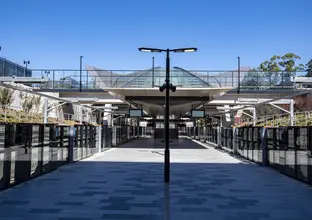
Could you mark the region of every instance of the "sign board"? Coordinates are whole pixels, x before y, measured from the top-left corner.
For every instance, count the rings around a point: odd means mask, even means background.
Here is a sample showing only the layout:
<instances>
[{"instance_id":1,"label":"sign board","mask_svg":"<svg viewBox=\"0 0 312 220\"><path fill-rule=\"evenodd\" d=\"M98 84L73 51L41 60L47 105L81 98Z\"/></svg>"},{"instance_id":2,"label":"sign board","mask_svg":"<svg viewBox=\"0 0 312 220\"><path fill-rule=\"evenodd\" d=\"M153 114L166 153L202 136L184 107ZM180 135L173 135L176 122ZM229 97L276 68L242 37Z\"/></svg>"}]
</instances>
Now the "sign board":
<instances>
[{"instance_id":1,"label":"sign board","mask_svg":"<svg viewBox=\"0 0 312 220\"><path fill-rule=\"evenodd\" d=\"M192 110L191 114L192 118L204 118L205 116L205 111L203 110Z\"/></svg>"},{"instance_id":2,"label":"sign board","mask_svg":"<svg viewBox=\"0 0 312 220\"><path fill-rule=\"evenodd\" d=\"M129 117L142 117L143 115L143 110L141 109L129 109Z\"/></svg>"},{"instance_id":3,"label":"sign board","mask_svg":"<svg viewBox=\"0 0 312 220\"><path fill-rule=\"evenodd\" d=\"M148 122L142 121L143 122L139 122L139 126L142 127L147 127Z\"/></svg>"},{"instance_id":4,"label":"sign board","mask_svg":"<svg viewBox=\"0 0 312 220\"><path fill-rule=\"evenodd\" d=\"M186 122L185 125L186 123L186 127L194 127L194 122Z\"/></svg>"}]
</instances>

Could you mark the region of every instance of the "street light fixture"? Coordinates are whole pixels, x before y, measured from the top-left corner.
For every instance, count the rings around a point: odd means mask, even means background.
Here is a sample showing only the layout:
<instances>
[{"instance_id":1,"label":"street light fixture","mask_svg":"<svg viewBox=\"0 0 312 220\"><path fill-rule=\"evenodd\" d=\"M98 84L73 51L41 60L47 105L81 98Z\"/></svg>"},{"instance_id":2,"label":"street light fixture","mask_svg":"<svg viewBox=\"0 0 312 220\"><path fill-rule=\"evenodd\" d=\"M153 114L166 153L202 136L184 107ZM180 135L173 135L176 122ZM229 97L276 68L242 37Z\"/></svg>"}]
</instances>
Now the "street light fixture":
<instances>
[{"instance_id":1,"label":"street light fixture","mask_svg":"<svg viewBox=\"0 0 312 220\"><path fill-rule=\"evenodd\" d=\"M176 87L171 84L170 81L170 60L169 53L172 52L193 52L197 51L197 48L185 48L171 49L167 49L149 48L141 47L138 51L145 52L166 52L166 75L165 84L159 87L160 92L162 92L166 89L165 108L165 141L164 162L164 180L167 184L170 180L170 158L169 139L169 99L170 89L173 93L174 92L176 91Z\"/></svg>"}]
</instances>

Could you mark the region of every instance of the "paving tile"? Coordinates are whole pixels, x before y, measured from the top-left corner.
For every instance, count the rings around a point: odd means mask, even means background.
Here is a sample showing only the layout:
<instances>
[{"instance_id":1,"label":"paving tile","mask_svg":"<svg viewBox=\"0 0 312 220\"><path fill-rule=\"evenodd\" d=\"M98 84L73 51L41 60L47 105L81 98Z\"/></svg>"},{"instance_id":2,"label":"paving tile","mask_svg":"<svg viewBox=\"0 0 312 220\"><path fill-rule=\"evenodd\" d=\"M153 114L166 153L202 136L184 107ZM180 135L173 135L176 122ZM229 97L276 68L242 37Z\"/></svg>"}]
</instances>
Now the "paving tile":
<instances>
[{"instance_id":1,"label":"paving tile","mask_svg":"<svg viewBox=\"0 0 312 220\"><path fill-rule=\"evenodd\" d=\"M173 142L174 145L171 150L171 184L164 184L163 177L163 146L148 139L134 140L120 147L106 151L93 158L61 167L56 171L37 178L21 186L0 194L0 220L71 220L75 219L85 220L116 219L120 220L141 219L156 220L160 219L183 220L199 220L203 219L226 220L295 220L312 220L312 189L304 184L281 175L277 172L268 168L249 163L243 162L224 153L209 147L205 147L187 139L182 139L177 142Z\"/></svg>"},{"instance_id":2,"label":"paving tile","mask_svg":"<svg viewBox=\"0 0 312 220\"><path fill-rule=\"evenodd\" d=\"M32 209L28 212L33 213L48 214L49 214L59 213L62 209L45 208L38 208L36 209Z\"/></svg>"},{"instance_id":3,"label":"paving tile","mask_svg":"<svg viewBox=\"0 0 312 220\"><path fill-rule=\"evenodd\" d=\"M21 201L7 200L9 201L3 200L5 201L1 201L0 204L1 206L6 205L11 205L16 206L29 204L31 202L27 201Z\"/></svg>"},{"instance_id":4,"label":"paving tile","mask_svg":"<svg viewBox=\"0 0 312 220\"><path fill-rule=\"evenodd\" d=\"M56 205L65 206L83 206L84 204L84 202L57 202Z\"/></svg>"}]
</instances>

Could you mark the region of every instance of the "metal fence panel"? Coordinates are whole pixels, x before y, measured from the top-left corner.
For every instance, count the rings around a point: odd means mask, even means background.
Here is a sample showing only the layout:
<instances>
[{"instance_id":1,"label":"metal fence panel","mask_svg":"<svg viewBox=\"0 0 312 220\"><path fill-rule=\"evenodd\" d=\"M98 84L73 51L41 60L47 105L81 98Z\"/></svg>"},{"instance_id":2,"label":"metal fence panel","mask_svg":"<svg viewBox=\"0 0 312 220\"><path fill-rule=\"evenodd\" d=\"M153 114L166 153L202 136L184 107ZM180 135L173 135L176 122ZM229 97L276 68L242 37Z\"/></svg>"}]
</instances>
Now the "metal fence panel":
<instances>
[{"instance_id":1,"label":"metal fence panel","mask_svg":"<svg viewBox=\"0 0 312 220\"><path fill-rule=\"evenodd\" d=\"M308 176L308 172L309 160L307 152L308 150L308 128L306 127L302 127L304 128L295 128L297 129L296 146L296 170L297 178L303 181L308 182L309 180Z\"/></svg>"},{"instance_id":2,"label":"metal fence panel","mask_svg":"<svg viewBox=\"0 0 312 220\"><path fill-rule=\"evenodd\" d=\"M74 158L74 161L90 156L97 152L97 132L96 127L87 125L79 125L74 127L74 138L72 143L70 144L69 126L60 126L49 124L45 125L41 124L0 124L0 189L4 189L27 180L34 177L53 170L60 166L72 161L69 157ZM111 128L108 128L101 133L105 136L105 143L101 146L110 147L111 145ZM69 150L70 146L74 149L74 153L72 157L69 154ZM122 140L125 141L126 137Z\"/></svg>"},{"instance_id":3,"label":"metal fence panel","mask_svg":"<svg viewBox=\"0 0 312 220\"><path fill-rule=\"evenodd\" d=\"M287 175L295 177L296 175L296 171L295 167L296 161L296 151L295 146L296 140L295 133L295 129L294 127L290 127L288 130L288 144L285 150L286 154L286 173Z\"/></svg>"}]
</instances>

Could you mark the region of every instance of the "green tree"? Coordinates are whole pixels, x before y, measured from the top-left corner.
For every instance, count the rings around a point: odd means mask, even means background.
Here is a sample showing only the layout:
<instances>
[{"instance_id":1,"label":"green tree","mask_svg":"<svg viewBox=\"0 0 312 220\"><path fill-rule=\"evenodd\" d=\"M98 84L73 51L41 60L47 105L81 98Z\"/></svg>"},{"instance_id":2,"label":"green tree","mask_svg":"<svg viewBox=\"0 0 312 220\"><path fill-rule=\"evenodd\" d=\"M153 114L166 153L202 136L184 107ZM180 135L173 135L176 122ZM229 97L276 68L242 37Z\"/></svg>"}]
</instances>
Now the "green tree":
<instances>
[{"instance_id":1,"label":"green tree","mask_svg":"<svg viewBox=\"0 0 312 220\"><path fill-rule=\"evenodd\" d=\"M307 72L306 76L308 77L312 77L312 59L310 59L310 60L306 65L306 70Z\"/></svg>"},{"instance_id":2,"label":"green tree","mask_svg":"<svg viewBox=\"0 0 312 220\"><path fill-rule=\"evenodd\" d=\"M35 108L36 113L40 112L39 111L39 109L41 105L41 96L35 96L33 99L33 104Z\"/></svg>"},{"instance_id":3,"label":"green tree","mask_svg":"<svg viewBox=\"0 0 312 220\"><path fill-rule=\"evenodd\" d=\"M13 95L14 91L12 89L6 88L0 88L0 104L2 109L5 110L7 107L11 105L14 99Z\"/></svg>"},{"instance_id":4,"label":"green tree","mask_svg":"<svg viewBox=\"0 0 312 220\"><path fill-rule=\"evenodd\" d=\"M300 71L304 70L304 65L302 64L296 65L296 61L301 59L301 57L293 53L288 53L281 57L279 63L278 63L282 69L282 71L288 72L289 73L293 72Z\"/></svg>"},{"instance_id":5,"label":"green tree","mask_svg":"<svg viewBox=\"0 0 312 220\"><path fill-rule=\"evenodd\" d=\"M296 71L300 71L304 70L304 65L302 64L296 65L296 61L301 59L301 57L293 53L288 53L281 57L279 64L283 72L281 77L282 79L282 83L285 84L289 84L291 80L291 77L296 75Z\"/></svg>"},{"instance_id":6,"label":"green tree","mask_svg":"<svg viewBox=\"0 0 312 220\"><path fill-rule=\"evenodd\" d=\"M260 64L257 71L264 72L265 77L268 77L271 85L273 82L274 86L280 79L282 79L282 83L289 82L290 82L290 78L296 74L296 71L300 71L304 70L304 66L305 65L301 64L296 65L296 62L301 59L299 56L293 53L286 53L285 55L281 56L276 55L272 56L270 60L265 61Z\"/></svg>"},{"instance_id":7,"label":"green tree","mask_svg":"<svg viewBox=\"0 0 312 220\"><path fill-rule=\"evenodd\" d=\"M276 83L276 82L278 79L278 74L281 70L278 64L278 60L279 61L281 57L276 55L273 56L269 59L271 60L267 60L261 63L257 69L259 72L263 72L264 76L268 78L269 78L269 85Z\"/></svg>"},{"instance_id":8,"label":"green tree","mask_svg":"<svg viewBox=\"0 0 312 220\"><path fill-rule=\"evenodd\" d=\"M27 113L28 115L34 106L35 104L35 96L31 95L30 94L21 92L20 95L21 101L22 99L22 104L21 104L23 111Z\"/></svg>"}]
</instances>

